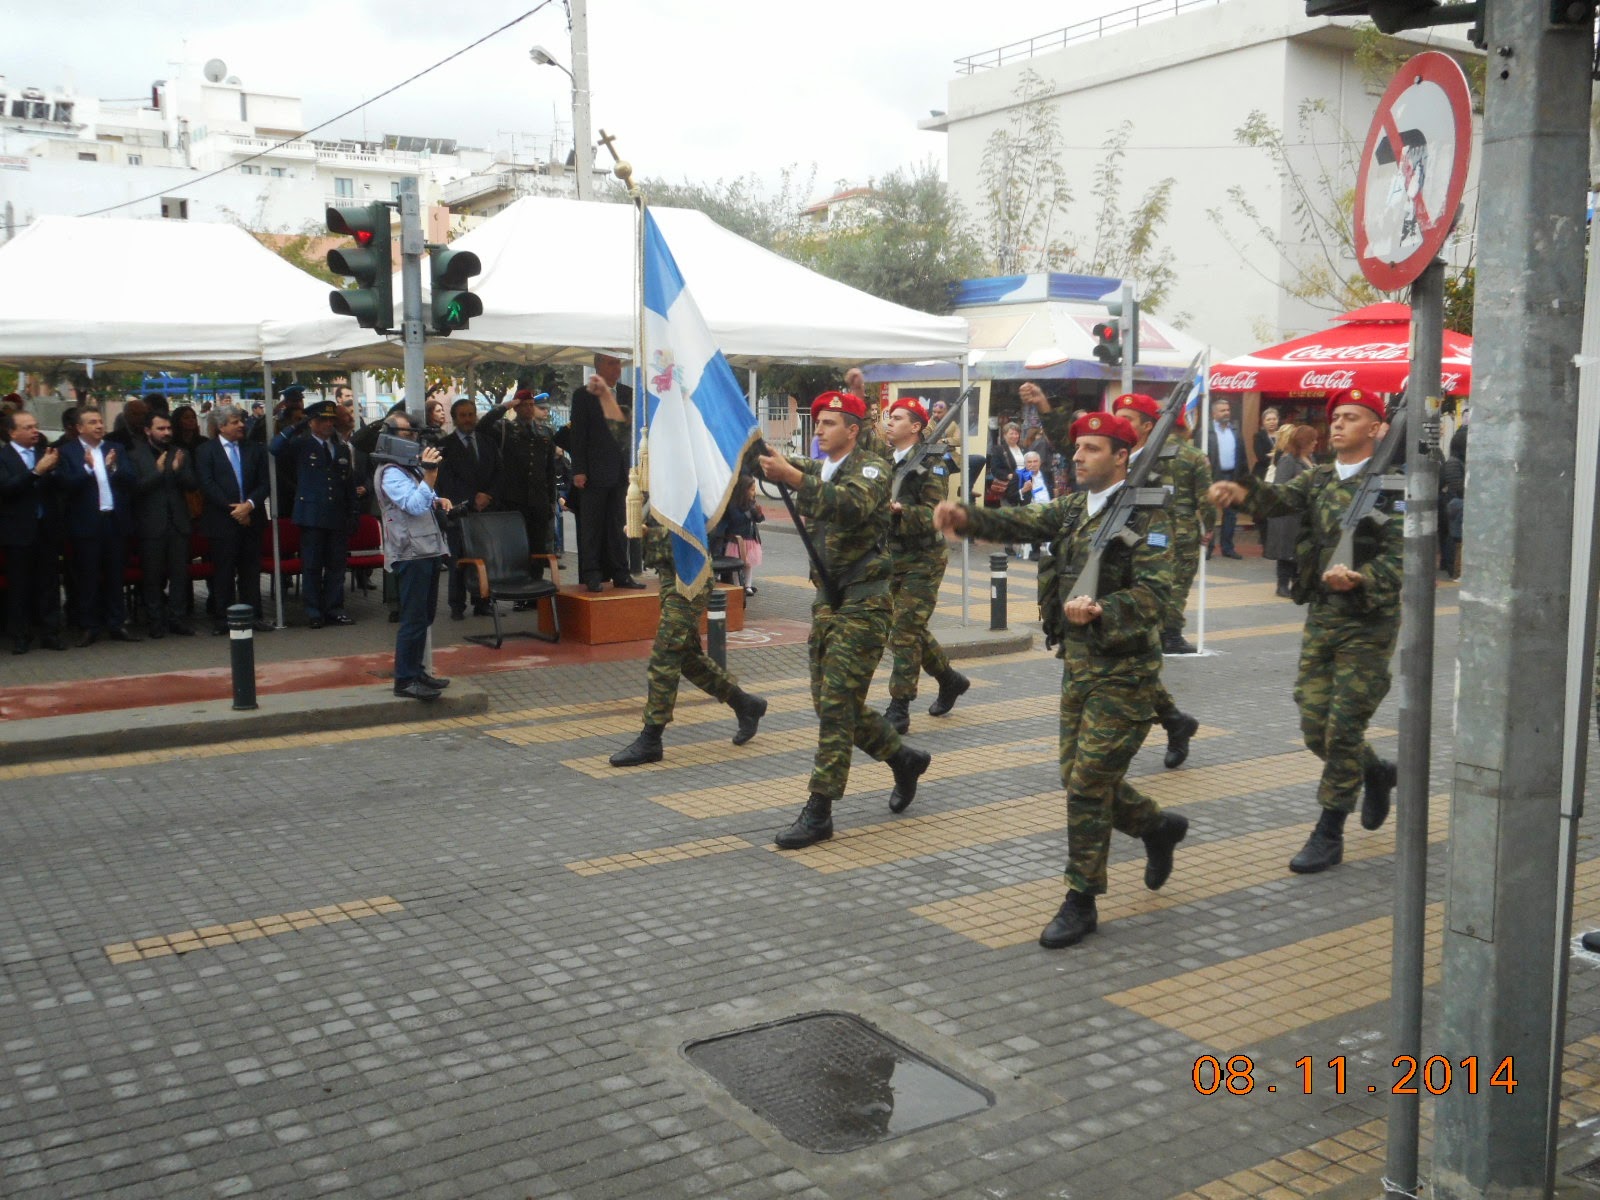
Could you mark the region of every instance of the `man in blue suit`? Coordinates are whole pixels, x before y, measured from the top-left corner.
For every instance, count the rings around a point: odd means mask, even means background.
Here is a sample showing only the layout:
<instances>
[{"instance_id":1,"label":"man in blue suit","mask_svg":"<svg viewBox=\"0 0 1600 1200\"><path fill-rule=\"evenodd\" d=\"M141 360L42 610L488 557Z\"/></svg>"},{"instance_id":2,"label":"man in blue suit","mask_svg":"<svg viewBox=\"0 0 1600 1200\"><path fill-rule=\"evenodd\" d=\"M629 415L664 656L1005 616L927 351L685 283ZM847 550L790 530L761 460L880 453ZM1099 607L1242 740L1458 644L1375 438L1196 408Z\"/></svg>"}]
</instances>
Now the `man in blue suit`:
<instances>
[{"instance_id":1,"label":"man in blue suit","mask_svg":"<svg viewBox=\"0 0 1600 1200\"><path fill-rule=\"evenodd\" d=\"M97 409L84 408L78 413L77 436L61 444L58 470L71 553L68 561L74 585L73 617L82 632L80 646L88 646L104 637L127 642L143 640L127 629L123 589L127 542L132 528L131 499L136 476L124 453L106 442L103 416Z\"/></svg>"},{"instance_id":2,"label":"man in blue suit","mask_svg":"<svg viewBox=\"0 0 1600 1200\"><path fill-rule=\"evenodd\" d=\"M338 405L329 399L309 406L304 420L277 433L270 446L273 457L291 462L296 487L291 517L301 531L302 593L310 628L356 623L344 610L349 535L357 513L359 480L350 445L340 440L335 428Z\"/></svg>"},{"instance_id":3,"label":"man in blue suit","mask_svg":"<svg viewBox=\"0 0 1600 1200\"><path fill-rule=\"evenodd\" d=\"M215 570L212 582L215 594L213 634L227 634L227 608L237 602L250 605L255 613L254 630L268 632L274 627L261 619L261 546L269 484L270 460L262 443L246 441L244 415L239 408L227 405L214 413L217 437L202 444L196 452L195 466L203 502L200 529L209 541Z\"/></svg>"},{"instance_id":4,"label":"man in blue suit","mask_svg":"<svg viewBox=\"0 0 1600 1200\"><path fill-rule=\"evenodd\" d=\"M62 652L67 648L61 638L60 569L62 538L58 485L59 452L43 442L34 413L22 411L11 414L0 413L0 429L7 440L0 442L0 544L6 559L8 625L13 639L13 654L28 653L36 626L42 646Z\"/></svg>"}]
</instances>

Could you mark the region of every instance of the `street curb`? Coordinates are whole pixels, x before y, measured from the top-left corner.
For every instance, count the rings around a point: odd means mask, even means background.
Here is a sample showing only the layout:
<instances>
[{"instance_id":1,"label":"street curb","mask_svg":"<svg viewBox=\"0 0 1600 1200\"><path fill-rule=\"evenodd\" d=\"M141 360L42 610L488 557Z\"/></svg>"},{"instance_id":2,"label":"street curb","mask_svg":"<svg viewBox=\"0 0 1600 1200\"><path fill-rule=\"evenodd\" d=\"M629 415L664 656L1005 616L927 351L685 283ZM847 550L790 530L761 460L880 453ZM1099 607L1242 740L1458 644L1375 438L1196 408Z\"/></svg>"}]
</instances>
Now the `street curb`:
<instances>
[{"instance_id":1,"label":"street curb","mask_svg":"<svg viewBox=\"0 0 1600 1200\"><path fill-rule=\"evenodd\" d=\"M934 626L932 631L948 657L952 660L982 658L1027 651L1034 646L1033 632L1026 630L1009 630L992 631L987 629L957 628L951 632Z\"/></svg>"},{"instance_id":2,"label":"street curb","mask_svg":"<svg viewBox=\"0 0 1600 1200\"><path fill-rule=\"evenodd\" d=\"M487 692L458 680L441 698L427 703L394 696L389 686L328 689L259 695L257 710L233 711L230 699L132 709L123 709L9 721L0 730L0 764L6 765L184 747L476 715L489 710Z\"/></svg>"}]
</instances>

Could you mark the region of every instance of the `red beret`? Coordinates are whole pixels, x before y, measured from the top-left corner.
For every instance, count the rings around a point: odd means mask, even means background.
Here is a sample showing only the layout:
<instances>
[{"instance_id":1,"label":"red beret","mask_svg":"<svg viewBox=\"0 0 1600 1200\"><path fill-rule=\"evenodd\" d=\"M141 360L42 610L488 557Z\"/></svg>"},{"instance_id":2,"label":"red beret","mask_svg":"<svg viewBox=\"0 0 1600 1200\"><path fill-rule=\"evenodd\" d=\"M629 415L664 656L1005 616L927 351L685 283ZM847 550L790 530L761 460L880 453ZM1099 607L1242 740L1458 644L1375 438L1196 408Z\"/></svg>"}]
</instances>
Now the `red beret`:
<instances>
[{"instance_id":1,"label":"red beret","mask_svg":"<svg viewBox=\"0 0 1600 1200\"><path fill-rule=\"evenodd\" d=\"M907 410L912 417L923 425L927 425L929 420L927 411L920 401L911 397L903 397L898 399L891 405L890 412L902 409Z\"/></svg>"},{"instance_id":2,"label":"red beret","mask_svg":"<svg viewBox=\"0 0 1600 1200\"><path fill-rule=\"evenodd\" d=\"M1129 449L1138 443L1138 436L1130 422L1126 418L1101 412L1096 412L1082 417L1073 424L1070 431L1073 441L1087 435L1104 436L1124 443Z\"/></svg>"},{"instance_id":3,"label":"red beret","mask_svg":"<svg viewBox=\"0 0 1600 1200\"><path fill-rule=\"evenodd\" d=\"M1381 419L1387 419L1386 407L1381 396L1377 393L1358 388L1351 388L1333 392L1329 395L1326 408L1327 419L1331 422L1333 414L1336 408L1343 405L1353 405L1363 407L1374 413Z\"/></svg>"},{"instance_id":4,"label":"red beret","mask_svg":"<svg viewBox=\"0 0 1600 1200\"><path fill-rule=\"evenodd\" d=\"M1112 404L1113 412L1123 409L1131 409L1154 420L1159 418L1161 410L1159 404L1150 396L1138 393L1128 393L1116 397Z\"/></svg>"},{"instance_id":5,"label":"red beret","mask_svg":"<svg viewBox=\"0 0 1600 1200\"><path fill-rule=\"evenodd\" d=\"M822 411L835 411L859 420L864 420L868 417L865 400L852 394L838 391L830 391L820 394L811 404L811 414L814 422Z\"/></svg>"},{"instance_id":6,"label":"red beret","mask_svg":"<svg viewBox=\"0 0 1600 1200\"><path fill-rule=\"evenodd\" d=\"M529 388L519 388L514 395L514 401L520 401L534 398L534 392Z\"/></svg>"}]
</instances>

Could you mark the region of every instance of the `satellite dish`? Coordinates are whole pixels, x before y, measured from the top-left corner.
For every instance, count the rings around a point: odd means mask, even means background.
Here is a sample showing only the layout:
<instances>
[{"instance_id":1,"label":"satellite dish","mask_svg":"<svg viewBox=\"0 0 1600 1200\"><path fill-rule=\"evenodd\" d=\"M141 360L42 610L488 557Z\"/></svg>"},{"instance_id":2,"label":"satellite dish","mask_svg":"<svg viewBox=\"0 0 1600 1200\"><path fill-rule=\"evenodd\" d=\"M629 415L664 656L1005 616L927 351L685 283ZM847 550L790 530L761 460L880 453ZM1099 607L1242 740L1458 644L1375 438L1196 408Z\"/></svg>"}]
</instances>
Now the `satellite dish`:
<instances>
[{"instance_id":1,"label":"satellite dish","mask_svg":"<svg viewBox=\"0 0 1600 1200\"><path fill-rule=\"evenodd\" d=\"M227 68L225 62L219 58L213 58L206 63L203 69L204 76L207 81L214 83L222 82L227 73Z\"/></svg>"},{"instance_id":2,"label":"satellite dish","mask_svg":"<svg viewBox=\"0 0 1600 1200\"><path fill-rule=\"evenodd\" d=\"M225 82L230 85L241 85L241 81L239 77L235 75L229 75Z\"/></svg>"}]
</instances>

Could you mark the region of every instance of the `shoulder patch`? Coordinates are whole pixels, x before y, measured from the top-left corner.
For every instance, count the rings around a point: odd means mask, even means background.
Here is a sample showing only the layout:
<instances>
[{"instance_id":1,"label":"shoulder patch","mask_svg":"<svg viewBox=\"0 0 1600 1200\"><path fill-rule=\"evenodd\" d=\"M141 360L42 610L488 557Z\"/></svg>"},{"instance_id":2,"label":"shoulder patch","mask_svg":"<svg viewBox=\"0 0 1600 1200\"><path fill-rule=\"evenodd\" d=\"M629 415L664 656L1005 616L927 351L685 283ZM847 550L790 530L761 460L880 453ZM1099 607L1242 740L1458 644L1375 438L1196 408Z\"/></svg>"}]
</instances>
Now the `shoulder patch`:
<instances>
[{"instance_id":1,"label":"shoulder patch","mask_svg":"<svg viewBox=\"0 0 1600 1200\"><path fill-rule=\"evenodd\" d=\"M880 475L879 467L868 465L862 468L861 472L862 476L868 479L877 479Z\"/></svg>"},{"instance_id":2,"label":"shoulder patch","mask_svg":"<svg viewBox=\"0 0 1600 1200\"><path fill-rule=\"evenodd\" d=\"M932 473L936 475L942 476L946 475L946 469L942 466L936 466L932 468Z\"/></svg>"},{"instance_id":3,"label":"shoulder patch","mask_svg":"<svg viewBox=\"0 0 1600 1200\"><path fill-rule=\"evenodd\" d=\"M1167 548L1169 541L1167 534L1157 531L1152 531L1148 533L1146 540L1148 545L1155 548Z\"/></svg>"}]
</instances>

